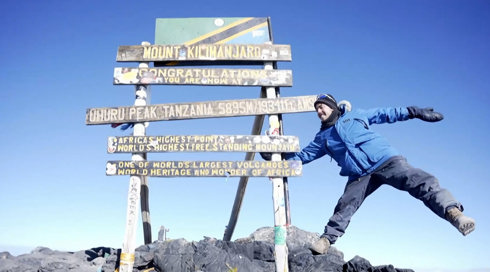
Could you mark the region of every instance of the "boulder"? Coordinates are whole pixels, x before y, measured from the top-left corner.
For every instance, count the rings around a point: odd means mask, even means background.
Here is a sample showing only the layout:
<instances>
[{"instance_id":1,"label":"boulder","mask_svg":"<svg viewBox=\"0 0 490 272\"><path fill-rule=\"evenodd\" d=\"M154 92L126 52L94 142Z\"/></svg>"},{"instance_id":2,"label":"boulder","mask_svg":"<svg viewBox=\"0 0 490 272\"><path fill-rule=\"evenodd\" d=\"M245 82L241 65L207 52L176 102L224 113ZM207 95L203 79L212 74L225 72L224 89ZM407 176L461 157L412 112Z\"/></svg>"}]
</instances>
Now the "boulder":
<instances>
[{"instance_id":1,"label":"boulder","mask_svg":"<svg viewBox=\"0 0 490 272\"><path fill-rule=\"evenodd\" d=\"M231 272L235 271L246 272L275 272L274 247L274 227L262 227L247 237L238 239L234 241L225 241L209 237L197 242L179 239L160 241L138 247L135 251L135 261L133 271L170 271ZM12 272L16 271L49 272L73 271L80 272L113 272L118 267L121 250L105 247L98 247L76 252L62 252L43 247L35 248L30 254L14 256L7 252L0 252L0 272ZM325 255L313 255L308 248L312 242L319 238L318 234L305 231L293 226L289 226L287 234L287 239L289 267L290 272L316 271L335 272L409 272L414 270L395 268L391 265L373 266L364 258L357 256L348 262L344 261L344 254L333 246Z\"/></svg>"}]
</instances>

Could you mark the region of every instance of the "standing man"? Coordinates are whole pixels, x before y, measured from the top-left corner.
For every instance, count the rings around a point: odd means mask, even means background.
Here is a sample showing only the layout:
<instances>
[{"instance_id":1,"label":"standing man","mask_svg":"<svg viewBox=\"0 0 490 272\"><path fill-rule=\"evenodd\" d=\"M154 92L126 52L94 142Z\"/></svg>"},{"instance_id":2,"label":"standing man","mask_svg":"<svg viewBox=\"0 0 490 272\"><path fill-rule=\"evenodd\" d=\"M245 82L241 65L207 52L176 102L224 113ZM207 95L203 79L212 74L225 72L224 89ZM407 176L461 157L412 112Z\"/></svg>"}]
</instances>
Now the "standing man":
<instances>
[{"instance_id":1,"label":"standing man","mask_svg":"<svg viewBox=\"0 0 490 272\"><path fill-rule=\"evenodd\" d=\"M336 161L341 168L339 175L349 177L343 194L338 201L333 214L326 226L319 240L312 244L311 249L314 254L325 254L330 246L335 243L337 239L343 235L352 217L367 197L382 185L386 184L403 191L420 200L438 216L448 221L465 236L475 229L475 220L462 214L463 206L445 189L440 187L438 180L430 174L411 166L388 142L385 138L370 129L370 124L391 123L416 118L429 122L436 122L443 119L442 113L434 112L432 108L404 107L377 108L368 110L358 110L342 113L334 97L329 94L320 94L314 104L317 114L321 122L321 128L312 142L298 153L284 153L286 160L301 160L304 165L327 154Z\"/></svg>"}]
</instances>

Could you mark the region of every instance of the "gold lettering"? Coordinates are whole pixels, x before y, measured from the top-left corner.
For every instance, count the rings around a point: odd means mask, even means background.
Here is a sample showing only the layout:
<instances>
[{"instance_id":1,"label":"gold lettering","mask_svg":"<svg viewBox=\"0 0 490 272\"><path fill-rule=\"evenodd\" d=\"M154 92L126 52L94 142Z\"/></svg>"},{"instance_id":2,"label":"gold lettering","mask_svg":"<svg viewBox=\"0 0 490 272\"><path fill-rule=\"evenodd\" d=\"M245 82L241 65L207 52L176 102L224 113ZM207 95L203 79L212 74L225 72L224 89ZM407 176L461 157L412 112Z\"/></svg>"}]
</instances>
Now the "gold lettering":
<instances>
[{"instance_id":1,"label":"gold lettering","mask_svg":"<svg viewBox=\"0 0 490 272\"><path fill-rule=\"evenodd\" d=\"M175 116L179 116L178 117L182 116L182 105L174 105L174 107L173 107L175 110Z\"/></svg>"},{"instance_id":2,"label":"gold lettering","mask_svg":"<svg viewBox=\"0 0 490 272\"><path fill-rule=\"evenodd\" d=\"M290 169L268 169L267 172L267 176L291 176L292 172Z\"/></svg>"},{"instance_id":3,"label":"gold lettering","mask_svg":"<svg viewBox=\"0 0 490 272\"><path fill-rule=\"evenodd\" d=\"M235 50L234 55L233 53L233 58L238 59L239 57L239 52L240 50L238 46L234 48Z\"/></svg>"},{"instance_id":4,"label":"gold lettering","mask_svg":"<svg viewBox=\"0 0 490 272\"><path fill-rule=\"evenodd\" d=\"M151 47L151 57L154 58L158 57L159 49L155 47Z\"/></svg>"},{"instance_id":5,"label":"gold lettering","mask_svg":"<svg viewBox=\"0 0 490 272\"><path fill-rule=\"evenodd\" d=\"M162 169L150 169L150 176L161 176L161 173Z\"/></svg>"},{"instance_id":6,"label":"gold lettering","mask_svg":"<svg viewBox=\"0 0 490 272\"><path fill-rule=\"evenodd\" d=\"M191 84L199 84L199 82L200 82L198 78L185 78L185 79L184 83Z\"/></svg>"},{"instance_id":7,"label":"gold lettering","mask_svg":"<svg viewBox=\"0 0 490 272\"><path fill-rule=\"evenodd\" d=\"M165 57L164 56L165 47L156 47L154 48L158 48L157 53L157 57L161 59Z\"/></svg>"},{"instance_id":8,"label":"gold lettering","mask_svg":"<svg viewBox=\"0 0 490 272\"><path fill-rule=\"evenodd\" d=\"M164 53L165 53L165 58L172 58L172 55L173 51L169 48L167 47Z\"/></svg>"},{"instance_id":9,"label":"gold lettering","mask_svg":"<svg viewBox=\"0 0 490 272\"><path fill-rule=\"evenodd\" d=\"M253 57L253 53L254 47L250 45L248 45L247 48L247 56L248 58L252 58Z\"/></svg>"},{"instance_id":10,"label":"gold lettering","mask_svg":"<svg viewBox=\"0 0 490 272\"><path fill-rule=\"evenodd\" d=\"M224 57L223 48L222 46L219 46L217 52L217 58L221 58L222 59Z\"/></svg>"},{"instance_id":11,"label":"gold lettering","mask_svg":"<svg viewBox=\"0 0 490 272\"><path fill-rule=\"evenodd\" d=\"M173 54L173 58L177 58L179 55L179 53L181 46L176 45L174 46L173 47L174 51Z\"/></svg>"},{"instance_id":12,"label":"gold lettering","mask_svg":"<svg viewBox=\"0 0 490 272\"><path fill-rule=\"evenodd\" d=\"M195 46L190 46L188 47L187 48L187 56L189 59L193 59L194 57L194 52L196 48Z\"/></svg>"},{"instance_id":13,"label":"gold lettering","mask_svg":"<svg viewBox=\"0 0 490 272\"><path fill-rule=\"evenodd\" d=\"M143 58L146 59L150 58L151 56L151 47L147 46L145 46L144 49Z\"/></svg>"},{"instance_id":14,"label":"gold lettering","mask_svg":"<svg viewBox=\"0 0 490 272\"><path fill-rule=\"evenodd\" d=\"M241 47L240 50L240 52L239 57L241 58L245 58L247 53L246 54L246 50L245 47Z\"/></svg>"},{"instance_id":15,"label":"gold lettering","mask_svg":"<svg viewBox=\"0 0 490 272\"><path fill-rule=\"evenodd\" d=\"M169 112L168 114L169 118L174 118L175 116L175 106L170 106L169 108Z\"/></svg>"},{"instance_id":16,"label":"gold lettering","mask_svg":"<svg viewBox=\"0 0 490 272\"><path fill-rule=\"evenodd\" d=\"M177 77L183 77L184 70L182 69L177 69L176 73L177 71Z\"/></svg>"},{"instance_id":17,"label":"gold lettering","mask_svg":"<svg viewBox=\"0 0 490 272\"><path fill-rule=\"evenodd\" d=\"M183 116L189 116L188 112L189 106L188 104L183 104L185 105L182 105L184 109Z\"/></svg>"},{"instance_id":18,"label":"gold lettering","mask_svg":"<svg viewBox=\"0 0 490 272\"><path fill-rule=\"evenodd\" d=\"M250 78L250 70L241 70L241 74L240 77L245 78Z\"/></svg>"},{"instance_id":19,"label":"gold lettering","mask_svg":"<svg viewBox=\"0 0 490 272\"><path fill-rule=\"evenodd\" d=\"M185 76L186 78L193 77L193 69L189 69L185 70Z\"/></svg>"},{"instance_id":20,"label":"gold lettering","mask_svg":"<svg viewBox=\"0 0 490 272\"><path fill-rule=\"evenodd\" d=\"M136 109L138 109L133 107L131 109L130 107L129 114L129 119L133 119L136 113Z\"/></svg>"},{"instance_id":21,"label":"gold lettering","mask_svg":"<svg viewBox=\"0 0 490 272\"><path fill-rule=\"evenodd\" d=\"M212 46L209 49L208 47L209 52L208 55L209 53L208 57L211 58L215 59L216 57L216 47Z\"/></svg>"},{"instance_id":22,"label":"gold lettering","mask_svg":"<svg viewBox=\"0 0 490 272\"><path fill-rule=\"evenodd\" d=\"M211 69L202 69L201 71L202 77L207 77L205 78L211 77L213 72L215 71Z\"/></svg>"},{"instance_id":23,"label":"gold lettering","mask_svg":"<svg viewBox=\"0 0 490 272\"><path fill-rule=\"evenodd\" d=\"M167 72L166 75L168 75L168 77L175 77L176 70L172 68L168 68L170 69L163 69Z\"/></svg>"},{"instance_id":24,"label":"gold lettering","mask_svg":"<svg viewBox=\"0 0 490 272\"><path fill-rule=\"evenodd\" d=\"M224 57L228 59L230 59L232 57L233 45L229 46L226 46L224 49Z\"/></svg>"},{"instance_id":25,"label":"gold lettering","mask_svg":"<svg viewBox=\"0 0 490 272\"><path fill-rule=\"evenodd\" d=\"M224 78L228 78L229 77L228 72L230 70L224 69L223 69L221 73L221 76L219 77Z\"/></svg>"}]
</instances>

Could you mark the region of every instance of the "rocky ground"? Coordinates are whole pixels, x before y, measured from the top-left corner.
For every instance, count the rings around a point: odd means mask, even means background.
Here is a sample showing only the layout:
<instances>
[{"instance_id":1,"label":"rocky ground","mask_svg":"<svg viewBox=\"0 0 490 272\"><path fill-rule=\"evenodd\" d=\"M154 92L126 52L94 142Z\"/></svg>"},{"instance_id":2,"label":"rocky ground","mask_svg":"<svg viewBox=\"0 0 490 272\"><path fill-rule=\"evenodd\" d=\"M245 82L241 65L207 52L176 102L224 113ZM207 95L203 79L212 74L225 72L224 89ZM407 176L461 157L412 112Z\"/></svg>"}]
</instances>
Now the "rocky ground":
<instances>
[{"instance_id":1,"label":"rocky ground","mask_svg":"<svg viewBox=\"0 0 490 272\"><path fill-rule=\"evenodd\" d=\"M265 227L257 230L248 237L229 242L207 237L197 242L178 239L163 241L157 241L151 244L141 246L136 249L134 271L163 271L242 272L264 272L275 271L274 256L274 239L273 228ZM62 252L43 247L35 248L30 254L14 256L7 252L0 252L0 272L52 272L70 271L85 272L113 272L117 267L120 249L101 247L75 252ZM318 235L290 226L288 230L287 241L289 253L289 271L294 272L312 271L353 272L361 271L372 272L408 272L413 270L395 268L391 265L373 266L364 258L357 256L346 262L342 252L332 246L326 255L312 255L308 247L314 240L318 239Z\"/></svg>"}]
</instances>

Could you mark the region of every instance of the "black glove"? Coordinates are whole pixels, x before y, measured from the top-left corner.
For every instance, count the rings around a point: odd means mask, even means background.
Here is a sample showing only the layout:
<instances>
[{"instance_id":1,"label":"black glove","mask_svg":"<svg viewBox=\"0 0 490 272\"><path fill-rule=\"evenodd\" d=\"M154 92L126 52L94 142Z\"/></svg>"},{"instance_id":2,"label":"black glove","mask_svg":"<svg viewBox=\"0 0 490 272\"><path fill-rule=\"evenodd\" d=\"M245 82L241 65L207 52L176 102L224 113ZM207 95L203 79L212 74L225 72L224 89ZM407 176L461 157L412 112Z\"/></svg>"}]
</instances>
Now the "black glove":
<instances>
[{"instance_id":1,"label":"black glove","mask_svg":"<svg viewBox=\"0 0 490 272\"><path fill-rule=\"evenodd\" d=\"M409 112L409 118L411 119L416 118L429 122L436 122L442 120L444 117L441 113L435 112L434 113L433 108L419 108L415 106L409 106L411 107L407 107L407 108Z\"/></svg>"},{"instance_id":2,"label":"black glove","mask_svg":"<svg viewBox=\"0 0 490 272\"><path fill-rule=\"evenodd\" d=\"M269 161L272 159L272 153L268 152L261 152L259 153L264 160Z\"/></svg>"}]
</instances>

